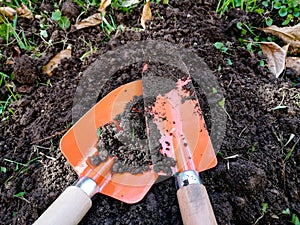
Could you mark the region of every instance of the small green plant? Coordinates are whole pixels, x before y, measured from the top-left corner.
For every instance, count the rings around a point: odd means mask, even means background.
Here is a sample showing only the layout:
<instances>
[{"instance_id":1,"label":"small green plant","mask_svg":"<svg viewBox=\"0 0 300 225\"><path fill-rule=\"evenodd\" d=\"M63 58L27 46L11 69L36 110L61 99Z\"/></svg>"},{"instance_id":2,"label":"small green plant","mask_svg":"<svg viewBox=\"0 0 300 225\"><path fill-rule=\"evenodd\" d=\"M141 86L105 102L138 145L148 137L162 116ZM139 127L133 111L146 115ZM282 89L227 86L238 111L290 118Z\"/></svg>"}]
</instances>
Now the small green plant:
<instances>
[{"instance_id":1,"label":"small green plant","mask_svg":"<svg viewBox=\"0 0 300 225\"><path fill-rule=\"evenodd\" d=\"M20 192L16 194L13 195L13 197L18 198L27 202L27 203L31 203L23 196L25 196L25 192L23 191L21 192Z\"/></svg>"},{"instance_id":2,"label":"small green plant","mask_svg":"<svg viewBox=\"0 0 300 225\"><path fill-rule=\"evenodd\" d=\"M233 65L233 62L230 60L232 59L226 58L227 65L229 66Z\"/></svg>"},{"instance_id":3,"label":"small green plant","mask_svg":"<svg viewBox=\"0 0 300 225\"><path fill-rule=\"evenodd\" d=\"M286 215L290 215L290 209L288 208L284 210L280 213Z\"/></svg>"},{"instance_id":4,"label":"small green plant","mask_svg":"<svg viewBox=\"0 0 300 225\"><path fill-rule=\"evenodd\" d=\"M254 33L254 28L250 23L249 25L245 23L241 22L238 22L237 25L236 25L239 30L241 30L241 35L243 36L248 34L249 33L253 35L254 37L258 36Z\"/></svg>"},{"instance_id":5,"label":"small green plant","mask_svg":"<svg viewBox=\"0 0 300 225\"><path fill-rule=\"evenodd\" d=\"M268 203L263 203L261 204L262 208L261 211L262 213L260 217L255 221L254 225L256 225L259 221L260 220L263 218L267 211L268 207Z\"/></svg>"},{"instance_id":6,"label":"small green plant","mask_svg":"<svg viewBox=\"0 0 300 225\"><path fill-rule=\"evenodd\" d=\"M99 138L100 137L102 130L102 128L100 127L96 130L96 134Z\"/></svg>"},{"instance_id":7,"label":"small green plant","mask_svg":"<svg viewBox=\"0 0 300 225\"><path fill-rule=\"evenodd\" d=\"M225 100L227 99L224 98L218 102L218 104L224 111L230 120L232 120L230 116L225 107Z\"/></svg>"},{"instance_id":8,"label":"small green plant","mask_svg":"<svg viewBox=\"0 0 300 225\"><path fill-rule=\"evenodd\" d=\"M227 52L229 47L231 46L231 43L229 42L228 41L225 45L221 42L215 42L214 45L215 48L219 50L223 53L228 54Z\"/></svg>"},{"instance_id":9,"label":"small green plant","mask_svg":"<svg viewBox=\"0 0 300 225\"><path fill-rule=\"evenodd\" d=\"M163 2L161 3L165 4L169 4L169 0L163 0ZM156 4L160 4L161 2L161 0L156 0L156 2L155 0Z\"/></svg>"},{"instance_id":10,"label":"small green plant","mask_svg":"<svg viewBox=\"0 0 300 225\"><path fill-rule=\"evenodd\" d=\"M213 94L217 94L218 92L218 90L214 87L212 87L212 92Z\"/></svg>"},{"instance_id":11,"label":"small green plant","mask_svg":"<svg viewBox=\"0 0 300 225\"><path fill-rule=\"evenodd\" d=\"M61 11L59 10L55 10L57 11L52 12L51 19L55 21L57 21L58 24L61 29L65 30L69 28L70 26L70 21L67 17L63 16L62 15Z\"/></svg>"},{"instance_id":12,"label":"small green plant","mask_svg":"<svg viewBox=\"0 0 300 225\"><path fill-rule=\"evenodd\" d=\"M4 87L8 90L8 94L2 97L1 95L0 104L0 116L2 117L2 121L8 119L8 117L3 117L5 116L5 112L7 111L12 114L15 112L13 110L8 108L11 103L18 100L21 96L18 94L14 93L12 86L9 82L12 80L12 76L9 76L4 73L0 72L0 87Z\"/></svg>"},{"instance_id":13,"label":"small green plant","mask_svg":"<svg viewBox=\"0 0 300 225\"><path fill-rule=\"evenodd\" d=\"M99 1L95 0L89 1L91 0L74 0L74 2L78 4L83 10L85 12L87 12L90 7L98 6L99 5Z\"/></svg>"},{"instance_id":14,"label":"small green plant","mask_svg":"<svg viewBox=\"0 0 300 225\"><path fill-rule=\"evenodd\" d=\"M300 222L298 216L296 214L292 214L292 218L290 222L295 225L300 225ZM291 215L290 209L288 208L284 210L281 212L281 214L286 215Z\"/></svg>"},{"instance_id":15,"label":"small green plant","mask_svg":"<svg viewBox=\"0 0 300 225\"><path fill-rule=\"evenodd\" d=\"M257 148L258 142L255 142L251 147L249 150L249 152L253 153L254 152L255 152Z\"/></svg>"},{"instance_id":16,"label":"small green plant","mask_svg":"<svg viewBox=\"0 0 300 225\"><path fill-rule=\"evenodd\" d=\"M220 13L221 17L230 7L235 8L241 8L239 9L244 10L247 12L252 12L258 9L256 0L220 0L218 3L216 11L218 13ZM262 13L262 10L258 10L258 13Z\"/></svg>"},{"instance_id":17,"label":"small green plant","mask_svg":"<svg viewBox=\"0 0 300 225\"><path fill-rule=\"evenodd\" d=\"M139 0L112 0L111 5L112 8L115 9L116 9L122 12L129 13L133 10L131 9L133 9L138 6L141 1Z\"/></svg>"},{"instance_id":18,"label":"small green plant","mask_svg":"<svg viewBox=\"0 0 300 225\"><path fill-rule=\"evenodd\" d=\"M299 138L292 147L286 155L284 161L287 161L291 156L294 150L300 139L300 138Z\"/></svg>"},{"instance_id":19,"label":"small green plant","mask_svg":"<svg viewBox=\"0 0 300 225\"><path fill-rule=\"evenodd\" d=\"M274 10L280 17L285 19L282 25L287 25L291 22L297 23L299 19L300 13L300 7L299 0L266 0L261 2L254 0L219 0L216 11L221 16L227 11L231 8L238 8L247 12L255 12L264 17L265 18L265 22L267 26L271 26L273 23L273 19L268 16L270 14L270 10Z\"/></svg>"},{"instance_id":20,"label":"small green plant","mask_svg":"<svg viewBox=\"0 0 300 225\"><path fill-rule=\"evenodd\" d=\"M269 0L263 2L265 6L269 6L271 4L273 5L274 9L278 10L278 15L283 18L285 18L285 21L281 24L283 25L287 25L296 18L300 16L300 5L298 0Z\"/></svg>"},{"instance_id":21,"label":"small green plant","mask_svg":"<svg viewBox=\"0 0 300 225\"><path fill-rule=\"evenodd\" d=\"M295 225L300 225L300 222L298 217L295 213L294 215L293 213L291 223L293 223Z\"/></svg>"},{"instance_id":22,"label":"small green plant","mask_svg":"<svg viewBox=\"0 0 300 225\"><path fill-rule=\"evenodd\" d=\"M13 171L17 172L17 173L7 179L4 183L6 183L12 179L16 177L20 174L24 173L28 170L28 166L33 163L39 160L40 158L41 160L41 156L38 156L28 161L27 163L23 163L8 159L4 158L4 161L11 163L13 163L15 166L15 170Z\"/></svg>"},{"instance_id":23,"label":"small green plant","mask_svg":"<svg viewBox=\"0 0 300 225\"><path fill-rule=\"evenodd\" d=\"M20 197L20 198L24 197L25 193L26 192L20 192L18 193L13 195L13 197Z\"/></svg>"},{"instance_id":24,"label":"small green plant","mask_svg":"<svg viewBox=\"0 0 300 225\"><path fill-rule=\"evenodd\" d=\"M2 173L6 173L7 172L7 168L5 167L0 166L0 172Z\"/></svg>"}]
</instances>

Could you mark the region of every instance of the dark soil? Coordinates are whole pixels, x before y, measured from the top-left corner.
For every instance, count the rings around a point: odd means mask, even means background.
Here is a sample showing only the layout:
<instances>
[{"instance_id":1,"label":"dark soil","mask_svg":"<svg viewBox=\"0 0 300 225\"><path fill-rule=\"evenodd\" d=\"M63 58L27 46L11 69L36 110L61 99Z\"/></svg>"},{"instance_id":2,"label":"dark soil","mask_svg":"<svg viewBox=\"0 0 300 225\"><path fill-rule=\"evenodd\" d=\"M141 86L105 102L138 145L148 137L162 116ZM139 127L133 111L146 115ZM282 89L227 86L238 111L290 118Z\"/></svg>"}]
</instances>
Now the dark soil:
<instances>
[{"instance_id":1,"label":"dark soil","mask_svg":"<svg viewBox=\"0 0 300 225\"><path fill-rule=\"evenodd\" d=\"M149 170L152 162L147 140L145 116L144 113L144 104L142 96L134 96L134 99L127 104L124 110L124 112L116 116L115 121L98 128L99 136L99 140L97 146L98 152L90 158L92 164L96 166L107 159L108 155L112 157L116 156L112 169L112 173L120 173L129 172L133 174L139 174ZM159 154L160 147L155 150ZM159 138L155 141L159 144Z\"/></svg>"},{"instance_id":2,"label":"dark soil","mask_svg":"<svg viewBox=\"0 0 300 225\"><path fill-rule=\"evenodd\" d=\"M0 165L8 170L0 172L0 224L32 224L68 185L72 185L76 181L77 176L59 150L59 140L72 123L72 101L83 71L102 54L132 41L152 39L163 40L191 48L204 60L213 72L224 92L226 111L229 115L226 127L226 133L218 158L218 164L214 169L200 173L208 191L218 224L253 224L262 214L262 203L268 203L267 211L257 224L289 224L293 215L283 215L282 211L289 208L292 214L300 216L299 173L300 152L299 147L300 129L299 88L293 84L288 76L277 79L264 67L258 66L262 57L257 54L251 54L238 43L239 34L234 25L242 19L250 22L257 27L263 27L263 22L259 16L245 14L237 10L229 12L225 20L215 14L216 3L196 1L170 1L169 5L152 5L152 13L154 17L145 31L136 31L131 27L140 27L139 20L142 8L138 7L130 14L114 11L117 24L121 23L128 27L124 32L119 31L111 34L109 41L99 26L76 31L63 31L52 21L48 31L53 44L46 45L39 36L40 21L36 19L32 22L19 17L17 28L24 31L25 36L35 41L37 48L33 51L21 50L21 59L12 58L16 55L12 45L6 46L6 42L1 39L1 71L10 75L13 71L17 74L15 91L22 95L21 99L9 105L14 113L6 112L4 117L9 116L8 120L0 121ZM79 224L182 224L176 194L174 177L154 185L140 203L129 205L100 194L93 197L93 207ZM119 70L99 93L99 99L122 84L141 78L142 62ZM54 55L62 50L65 46L60 40L64 40L73 46L71 58L63 60L61 64L50 77L41 73L42 66ZM223 54L212 46L216 41L233 43L227 54ZM38 5L35 11L51 14L54 8L51 1L44 1L44 5ZM98 50L81 61L80 57L89 50L91 45ZM91 6L83 16L89 16L98 9ZM1 91L1 101L10 93L4 87ZM35 61L36 52L43 52L44 56ZM273 110L281 103L284 95L283 104L288 107ZM64 9L65 16L75 17L75 13L71 13ZM22 74L20 68L25 68L30 72ZM15 195L21 192L26 192L22 198ZM201 107L205 105L205 101L200 99ZM232 61L232 65L228 65L228 58ZM288 141L294 135L293 140Z\"/></svg>"}]
</instances>

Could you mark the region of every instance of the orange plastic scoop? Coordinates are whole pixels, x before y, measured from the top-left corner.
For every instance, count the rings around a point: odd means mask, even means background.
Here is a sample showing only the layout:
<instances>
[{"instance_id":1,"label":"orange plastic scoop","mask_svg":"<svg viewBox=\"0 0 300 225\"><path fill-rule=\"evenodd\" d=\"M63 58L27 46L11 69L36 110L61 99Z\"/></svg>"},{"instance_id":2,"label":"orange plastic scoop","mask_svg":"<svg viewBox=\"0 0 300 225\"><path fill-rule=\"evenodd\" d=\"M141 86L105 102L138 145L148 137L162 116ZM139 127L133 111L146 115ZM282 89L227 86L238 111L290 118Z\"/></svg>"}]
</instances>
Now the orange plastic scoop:
<instances>
[{"instance_id":1,"label":"orange plastic scoop","mask_svg":"<svg viewBox=\"0 0 300 225\"><path fill-rule=\"evenodd\" d=\"M134 98L132 97L142 95L142 90L141 81L135 81L117 88L100 101L83 116L63 137L60 144L61 150L80 178L87 177L93 179L98 185L96 191L127 203L135 203L141 200L156 180L158 175L153 173L150 171L135 175L130 173L112 174L111 170L113 159L111 159L103 163L96 167L90 164L88 158L92 156L97 150L97 143L99 138L96 134L96 130L101 126L114 120L117 115L123 112L126 104Z\"/></svg>"},{"instance_id":2,"label":"orange plastic scoop","mask_svg":"<svg viewBox=\"0 0 300 225\"><path fill-rule=\"evenodd\" d=\"M126 104L133 99L134 96L139 96L143 94L142 80L138 80L119 87L107 95L85 114L64 136L61 141L60 146L63 153L78 175L79 179L78 183L74 186L68 187L59 197L34 224L77 224L91 207L92 203L90 198L97 192L104 194L128 203L134 203L140 201L145 195L158 178L158 174L152 170L134 175L130 173L112 173L112 169L115 159L111 157L97 166L91 165L89 158L95 154L97 150L98 137L96 132L99 127L114 120L115 116L123 112ZM199 114L180 117L184 121L178 129L185 133L185 136L191 150L190 154L183 157L192 157L197 170L204 170L216 164L212 159L213 154L208 135L204 128L204 122L202 118L199 118ZM172 149L169 153L171 158L178 152L177 149L186 144L176 139L176 135L171 137L166 135L160 141L163 147L162 152L166 150L164 145L168 139L172 145ZM182 114L182 110L186 107L195 107L193 102L187 101L176 113ZM184 166L184 162L178 161L177 167L172 169L175 171ZM169 123L162 125L171 131L174 124ZM167 116L172 118L174 112L170 108ZM156 104L160 105L159 98ZM207 163L202 161L207 159ZM158 111L162 110L157 108Z\"/></svg>"},{"instance_id":3,"label":"orange plastic scoop","mask_svg":"<svg viewBox=\"0 0 300 225\"><path fill-rule=\"evenodd\" d=\"M112 174L112 168L115 159L110 157L105 161L101 163L97 166L93 166L88 159L97 151L97 144L98 138L96 131L99 127L114 120L115 116L123 112L125 105L135 97L142 95L142 88L141 81L135 81L122 86L116 89L107 95L85 114L63 137L60 143L61 150L80 178L76 186L69 186L42 215L38 219L34 224L36 225L59 224L78 224L83 217L92 205L91 198L95 193L99 192L128 203L134 203L139 201L145 196L159 175L150 171L135 175L128 173L118 174L116 173Z\"/></svg>"}]
</instances>

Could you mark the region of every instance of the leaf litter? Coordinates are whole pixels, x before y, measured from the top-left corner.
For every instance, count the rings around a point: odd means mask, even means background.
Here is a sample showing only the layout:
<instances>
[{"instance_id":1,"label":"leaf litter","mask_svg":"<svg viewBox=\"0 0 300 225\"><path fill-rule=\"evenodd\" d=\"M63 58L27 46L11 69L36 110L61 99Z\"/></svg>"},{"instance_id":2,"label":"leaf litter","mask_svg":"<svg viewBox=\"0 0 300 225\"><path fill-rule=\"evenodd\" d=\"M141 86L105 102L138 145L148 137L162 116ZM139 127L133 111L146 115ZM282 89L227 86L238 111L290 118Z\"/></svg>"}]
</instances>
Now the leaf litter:
<instances>
[{"instance_id":1,"label":"leaf litter","mask_svg":"<svg viewBox=\"0 0 300 225\"><path fill-rule=\"evenodd\" d=\"M268 34L271 34L276 36L283 40L286 45L282 47L273 42L260 42L262 50L264 54L268 59L268 66L271 71L277 79L287 66L288 67L296 71L299 76L300 72L299 65L300 59L299 57L287 57L288 52L293 55L299 55L300 51L300 23L292 27L278 27L274 25L266 28L258 28Z\"/></svg>"},{"instance_id":2,"label":"leaf litter","mask_svg":"<svg viewBox=\"0 0 300 225\"><path fill-rule=\"evenodd\" d=\"M263 53L268 59L268 66L270 70L275 76L277 78L278 78L285 68L285 62L287 51L289 44L281 48L280 46L273 42L258 42L261 46Z\"/></svg>"},{"instance_id":3,"label":"leaf litter","mask_svg":"<svg viewBox=\"0 0 300 225\"><path fill-rule=\"evenodd\" d=\"M34 18L33 14L27 7L27 6L22 3L21 3L20 7L16 9L17 12L20 17L22 17L26 18L30 20L34 20Z\"/></svg>"},{"instance_id":4,"label":"leaf litter","mask_svg":"<svg viewBox=\"0 0 300 225\"><path fill-rule=\"evenodd\" d=\"M4 21L3 20L4 18L2 17L5 17L11 21L13 20L17 12L13 8L9 7L0 7L0 23Z\"/></svg>"},{"instance_id":5,"label":"leaf litter","mask_svg":"<svg viewBox=\"0 0 300 225\"><path fill-rule=\"evenodd\" d=\"M96 26L102 23L103 19L101 19L105 16L106 12L106 8L111 4L111 0L102 0L100 6L98 10L99 12L92 15L86 18L81 21L77 22L75 25L75 27L77 30L93 26Z\"/></svg>"},{"instance_id":6,"label":"leaf litter","mask_svg":"<svg viewBox=\"0 0 300 225\"><path fill-rule=\"evenodd\" d=\"M67 47L69 48L63 50L54 56L43 68L43 73L47 74L47 75L51 76L54 69L57 68L63 59L71 58L72 54L71 47Z\"/></svg>"},{"instance_id":7,"label":"leaf litter","mask_svg":"<svg viewBox=\"0 0 300 225\"><path fill-rule=\"evenodd\" d=\"M141 24L144 29L146 29L146 21L151 20L152 18L152 13L150 7L150 0L147 0L147 1L143 8L141 20Z\"/></svg>"},{"instance_id":8,"label":"leaf litter","mask_svg":"<svg viewBox=\"0 0 300 225\"><path fill-rule=\"evenodd\" d=\"M278 27L274 25L271 26L266 28L259 28L266 33L268 33L276 36L283 40L286 44L290 44L290 48L291 54L299 54L300 52L300 24L298 24L292 27Z\"/></svg>"}]
</instances>

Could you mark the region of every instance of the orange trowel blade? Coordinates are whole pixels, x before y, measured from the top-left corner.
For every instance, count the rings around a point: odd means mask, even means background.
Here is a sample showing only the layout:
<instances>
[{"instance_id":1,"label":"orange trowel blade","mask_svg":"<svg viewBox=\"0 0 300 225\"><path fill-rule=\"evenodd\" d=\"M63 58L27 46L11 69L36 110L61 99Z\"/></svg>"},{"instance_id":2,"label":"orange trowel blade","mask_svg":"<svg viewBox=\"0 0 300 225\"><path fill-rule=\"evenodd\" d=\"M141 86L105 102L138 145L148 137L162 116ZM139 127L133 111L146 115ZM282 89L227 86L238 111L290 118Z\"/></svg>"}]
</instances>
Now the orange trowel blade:
<instances>
[{"instance_id":1,"label":"orange trowel blade","mask_svg":"<svg viewBox=\"0 0 300 225\"><path fill-rule=\"evenodd\" d=\"M181 88L192 81L188 79L184 81L178 80L176 87L169 92L162 96L157 97L154 107L152 108L154 117L154 122L160 131L161 135L160 143L162 144L162 148L161 153L176 160L176 168L174 168L173 173L186 171L187 170L194 170L200 172L213 167L217 164L217 160L215 154L202 114L197 98L191 98L191 92ZM163 116L164 119L159 119Z\"/></svg>"},{"instance_id":2,"label":"orange trowel blade","mask_svg":"<svg viewBox=\"0 0 300 225\"><path fill-rule=\"evenodd\" d=\"M107 95L85 114L63 137L60 143L61 150L80 178L85 177L92 178L98 185L97 192L107 195L127 203L135 203L141 200L155 182L158 176L158 175L149 171L142 174L134 175L129 173L117 174L112 174L111 169L114 159L110 158L96 167L90 164L88 158L92 156L97 150L96 145L97 147L98 138L95 131L101 126L114 120L115 116L123 112L126 104L134 98L132 97L142 95L142 84L141 80L138 80L119 87Z\"/></svg>"},{"instance_id":3,"label":"orange trowel blade","mask_svg":"<svg viewBox=\"0 0 300 225\"><path fill-rule=\"evenodd\" d=\"M195 91L191 79L189 75L180 77L175 75L167 79L162 77L156 76L152 69L148 64L144 64L142 83L143 81L143 94L145 111L147 116L146 120L148 141L150 149L154 149L156 145L155 140L156 133L150 129L156 126L160 133L161 137L159 141L162 145L161 154L176 160L176 166L172 170L173 174L188 170L192 170L200 172L213 167L217 164L217 160L215 154L205 123ZM157 163L156 158L152 158L153 164ZM152 99L156 100L152 103Z\"/></svg>"}]
</instances>

